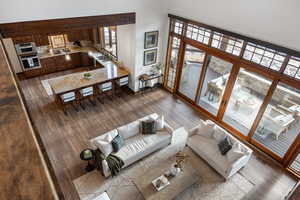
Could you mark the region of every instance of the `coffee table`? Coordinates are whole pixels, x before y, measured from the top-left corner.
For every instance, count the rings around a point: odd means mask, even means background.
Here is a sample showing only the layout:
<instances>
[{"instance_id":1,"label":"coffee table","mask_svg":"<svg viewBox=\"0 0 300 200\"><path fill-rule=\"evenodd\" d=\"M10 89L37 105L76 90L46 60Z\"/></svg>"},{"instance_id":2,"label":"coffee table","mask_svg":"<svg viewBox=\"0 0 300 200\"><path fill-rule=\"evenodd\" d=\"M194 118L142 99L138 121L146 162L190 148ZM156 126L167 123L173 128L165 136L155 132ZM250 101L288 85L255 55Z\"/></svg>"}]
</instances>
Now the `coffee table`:
<instances>
[{"instance_id":1,"label":"coffee table","mask_svg":"<svg viewBox=\"0 0 300 200\"><path fill-rule=\"evenodd\" d=\"M175 160L171 160L167 160L160 163L141 176L133 180L135 184L146 200L171 200L173 199L186 189L191 186L195 183L200 179L199 173L195 169L190 161L188 160L184 164L183 171L176 176L169 180L170 184L163 189L158 192L152 184L153 180L162 175L167 171L169 171L171 167L175 162Z\"/></svg>"}]
</instances>

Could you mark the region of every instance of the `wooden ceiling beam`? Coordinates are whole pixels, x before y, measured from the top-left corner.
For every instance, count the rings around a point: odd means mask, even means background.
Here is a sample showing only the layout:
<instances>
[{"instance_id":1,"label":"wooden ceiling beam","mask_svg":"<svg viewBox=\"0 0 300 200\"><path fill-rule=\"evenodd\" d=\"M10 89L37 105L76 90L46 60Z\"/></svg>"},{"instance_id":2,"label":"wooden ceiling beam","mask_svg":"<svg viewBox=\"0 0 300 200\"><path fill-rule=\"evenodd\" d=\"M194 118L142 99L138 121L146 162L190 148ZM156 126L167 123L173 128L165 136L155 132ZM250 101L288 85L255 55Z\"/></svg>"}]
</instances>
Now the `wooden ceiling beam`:
<instances>
[{"instance_id":1,"label":"wooden ceiling beam","mask_svg":"<svg viewBox=\"0 0 300 200\"><path fill-rule=\"evenodd\" d=\"M41 34L39 35L48 34L59 33L74 30L82 29L93 28L101 26L113 26L131 24L135 24L136 18L136 13L123 13L121 14L101 15L95 16L77 17L73 18L53 19L34 21L30 21L0 24L0 34L2 34L4 38L17 37Z\"/></svg>"}]
</instances>

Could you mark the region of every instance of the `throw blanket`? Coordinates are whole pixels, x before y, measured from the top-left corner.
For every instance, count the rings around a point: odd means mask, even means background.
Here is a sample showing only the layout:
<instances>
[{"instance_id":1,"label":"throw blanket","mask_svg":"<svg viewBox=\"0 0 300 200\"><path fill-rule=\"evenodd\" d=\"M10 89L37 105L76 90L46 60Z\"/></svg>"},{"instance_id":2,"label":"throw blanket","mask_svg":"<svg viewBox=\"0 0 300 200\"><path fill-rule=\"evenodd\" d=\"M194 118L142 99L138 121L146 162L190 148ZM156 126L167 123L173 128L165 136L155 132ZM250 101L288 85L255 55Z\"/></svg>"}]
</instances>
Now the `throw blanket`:
<instances>
[{"instance_id":1,"label":"throw blanket","mask_svg":"<svg viewBox=\"0 0 300 200\"><path fill-rule=\"evenodd\" d=\"M106 159L107 162L112 175L113 176L117 175L121 170L124 165L124 162L118 157L112 154L110 154Z\"/></svg>"},{"instance_id":2,"label":"throw blanket","mask_svg":"<svg viewBox=\"0 0 300 200\"><path fill-rule=\"evenodd\" d=\"M124 165L124 162L120 158L116 156L111 154L106 158L103 157L103 155L99 149L98 148L95 152L95 158L96 164L98 169L101 170L102 166L102 161L104 158L107 162L112 175L113 176L117 175L121 170Z\"/></svg>"}]
</instances>

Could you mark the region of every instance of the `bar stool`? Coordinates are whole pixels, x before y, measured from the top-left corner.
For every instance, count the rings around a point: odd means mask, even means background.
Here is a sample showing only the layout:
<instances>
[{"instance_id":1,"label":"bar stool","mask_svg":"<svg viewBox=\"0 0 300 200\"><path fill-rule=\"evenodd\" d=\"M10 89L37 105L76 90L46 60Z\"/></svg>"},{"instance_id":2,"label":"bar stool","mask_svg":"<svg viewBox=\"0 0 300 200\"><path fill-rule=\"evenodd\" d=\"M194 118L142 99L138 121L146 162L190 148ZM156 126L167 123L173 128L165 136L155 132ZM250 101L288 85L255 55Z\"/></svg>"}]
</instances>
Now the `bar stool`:
<instances>
[{"instance_id":1,"label":"bar stool","mask_svg":"<svg viewBox=\"0 0 300 200\"><path fill-rule=\"evenodd\" d=\"M67 114L66 109L67 105L71 104L75 109L78 113L78 110L74 104L76 101L76 97L75 92L71 92L67 93L60 95L60 98L64 113Z\"/></svg>"},{"instance_id":2,"label":"bar stool","mask_svg":"<svg viewBox=\"0 0 300 200\"><path fill-rule=\"evenodd\" d=\"M108 92L112 91L113 87L112 82L105 82L107 83L103 83L99 85L98 86L98 93L99 95L97 96L107 95ZM98 101L102 103L100 98L98 98ZM110 98L109 95L108 97Z\"/></svg>"},{"instance_id":3,"label":"bar stool","mask_svg":"<svg viewBox=\"0 0 300 200\"><path fill-rule=\"evenodd\" d=\"M126 77L121 78L117 80L116 79L116 83L118 90L122 91L121 90L121 88L127 86L128 86L129 82L129 80L128 76Z\"/></svg>"},{"instance_id":4,"label":"bar stool","mask_svg":"<svg viewBox=\"0 0 300 200\"><path fill-rule=\"evenodd\" d=\"M94 90L92 86L90 87L84 88L79 91L80 93L80 104L83 109L85 109L85 108L82 104L82 103L85 99L89 99L89 100L94 107L97 104L94 101Z\"/></svg>"}]
</instances>

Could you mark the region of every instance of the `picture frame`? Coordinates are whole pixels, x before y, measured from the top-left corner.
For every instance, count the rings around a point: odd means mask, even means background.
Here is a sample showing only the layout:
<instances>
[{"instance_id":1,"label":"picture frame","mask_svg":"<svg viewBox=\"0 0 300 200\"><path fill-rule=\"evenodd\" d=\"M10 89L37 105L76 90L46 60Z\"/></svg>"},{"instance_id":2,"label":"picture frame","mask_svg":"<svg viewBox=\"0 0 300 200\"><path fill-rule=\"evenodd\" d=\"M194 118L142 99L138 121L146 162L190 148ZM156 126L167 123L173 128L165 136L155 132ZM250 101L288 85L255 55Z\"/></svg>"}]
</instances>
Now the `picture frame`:
<instances>
[{"instance_id":1,"label":"picture frame","mask_svg":"<svg viewBox=\"0 0 300 200\"><path fill-rule=\"evenodd\" d=\"M147 49L154 48L158 46L158 41L159 31L153 31L149 32L146 32L145 35L144 44L144 48Z\"/></svg>"},{"instance_id":2,"label":"picture frame","mask_svg":"<svg viewBox=\"0 0 300 200\"><path fill-rule=\"evenodd\" d=\"M144 52L144 66L148 66L149 65L155 64L157 60L157 49L151 49L153 50L148 50Z\"/></svg>"}]
</instances>

